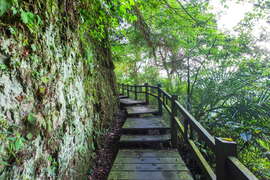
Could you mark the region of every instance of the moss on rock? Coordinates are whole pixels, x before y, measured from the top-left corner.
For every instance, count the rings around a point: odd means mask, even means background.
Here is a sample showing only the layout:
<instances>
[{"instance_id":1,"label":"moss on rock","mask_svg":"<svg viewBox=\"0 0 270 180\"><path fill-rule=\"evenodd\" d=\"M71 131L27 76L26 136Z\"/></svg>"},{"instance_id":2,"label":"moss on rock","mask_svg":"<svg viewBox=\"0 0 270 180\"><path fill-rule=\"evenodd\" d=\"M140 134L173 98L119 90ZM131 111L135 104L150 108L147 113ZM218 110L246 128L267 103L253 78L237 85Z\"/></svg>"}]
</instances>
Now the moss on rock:
<instances>
[{"instance_id":1,"label":"moss on rock","mask_svg":"<svg viewBox=\"0 0 270 180\"><path fill-rule=\"evenodd\" d=\"M92 165L91 161L94 154L95 143L101 143L98 139L100 132L108 129L116 109L115 84L113 68L108 68L108 64L112 63L111 54L99 56L95 45L84 47L82 40L81 24L79 14L76 9L80 6L79 2L75 2L68 0L59 1L55 0L39 1L28 3L14 1L13 7L0 17L0 119L0 123L5 124L0 130L1 141L0 156L0 178L15 179L84 179ZM93 57L88 54L95 54ZM108 47L103 47L109 51Z\"/></svg>"}]
</instances>

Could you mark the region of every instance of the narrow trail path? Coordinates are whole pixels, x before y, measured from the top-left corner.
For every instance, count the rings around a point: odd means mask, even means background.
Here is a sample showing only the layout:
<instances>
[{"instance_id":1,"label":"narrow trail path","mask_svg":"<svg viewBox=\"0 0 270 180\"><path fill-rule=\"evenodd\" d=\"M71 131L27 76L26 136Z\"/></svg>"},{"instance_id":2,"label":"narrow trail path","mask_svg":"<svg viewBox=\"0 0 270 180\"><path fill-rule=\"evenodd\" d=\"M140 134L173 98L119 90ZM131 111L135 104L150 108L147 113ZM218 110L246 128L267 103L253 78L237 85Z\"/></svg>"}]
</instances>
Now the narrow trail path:
<instances>
[{"instance_id":1,"label":"narrow trail path","mask_svg":"<svg viewBox=\"0 0 270 180\"><path fill-rule=\"evenodd\" d=\"M158 109L149 106L143 101L136 100L127 98L126 96L119 96L121 105L127 111L127 118L122 129L122 135L120 139L120 148L110 173L108 180L161 180L193 180L192 176L189 170L180 156L177 150L170 147L171 136L170 135L170 126L158 112Z\"/></svg>"}]
</instances>

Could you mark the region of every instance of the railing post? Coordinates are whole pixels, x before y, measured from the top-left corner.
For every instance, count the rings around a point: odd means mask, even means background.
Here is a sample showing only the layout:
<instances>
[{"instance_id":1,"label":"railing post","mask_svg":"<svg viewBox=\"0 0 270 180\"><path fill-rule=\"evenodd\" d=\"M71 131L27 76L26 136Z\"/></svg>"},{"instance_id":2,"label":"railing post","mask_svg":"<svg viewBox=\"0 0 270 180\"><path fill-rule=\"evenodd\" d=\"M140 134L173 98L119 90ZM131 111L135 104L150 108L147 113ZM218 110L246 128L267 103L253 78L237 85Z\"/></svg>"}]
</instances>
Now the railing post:
<instances>
[{"instance_id":1,"label":"railing post","mask_svg":"<svg viewBox=\"0 0 270 180\"><path fill-rule=\"evenodd\" d=\"M177 111L176 106L176 102L178 98L178 96L176 95L172 95L171 102L171 137L172 147L175 148L177 147L177 127L176 123L175 118Z\"/></svg>"},{"instance_id":2,"label":"railing post","mask_svg":"<svg viewBox=\"0 0 270 180\"><path fill-rule=\"evenodd\" d=\"M188 129L189 121L188 117L184 116L184 138L187 142L188 138Z\"/></svg>"},{"instance_id":3,"label":"railing post","mask_svg":"<svg viewBox=\"0 0 270 180\"><path fill-rule=\"evenodd\" d=\"M122 95L123 94L124 96L124 84L121 84Z\"/></svg>"},{"instance_id":4,"label":"railing post","mask_svg":"<svg viewBox=\"0 0 270 180\"><path fill-rule=\"evenodd\" d=\"M135 85L135 100L139 99L138 98L137 93L137 85Z\"/></svg>"},{"instance_id":5,"label":"railing post","mask_svg":"<svg viewBox=\"0 0 270 180\"><path fill-rule=\"evenodd\" d=\"M217 180L225 180L229 179L229 175L226 171L226 161L229 156L237 156L236 148L237 148L236 142L232 141L227 141L224 139L215 137L216 151L216 172Z\"/></svg>"},{"instance_id":6,"label":"railing post","mask_svg":"<svg viewBox=\"0 0 270 180\"><path fill-rule=\"evenodd\" d=\"M145 100L146 104L149 104L149 94L148 96L149 90L148 83L146 83L144 84L145 88Z\"/></svg>"},{"instance_id":7,"label":"railing post","mask_svg":"<svg viewBox=\"0 0 270 180\"><path fill-rule=\"evenodd\" d=\"M130 95L129 89L129 85L127 85L127 94L128 98Z\"/></svg>"},{"instance_id":8,"label":"railing post","mask_svg":"<svg viewBox=\"0 0 270 180\"><path fill-rule=\"evenodd\" d=\"M158 89L158 106L159 114L162 115L162 107L161 94L161 84L159 84L157 85Z\"/></svg>"}]
</instances>

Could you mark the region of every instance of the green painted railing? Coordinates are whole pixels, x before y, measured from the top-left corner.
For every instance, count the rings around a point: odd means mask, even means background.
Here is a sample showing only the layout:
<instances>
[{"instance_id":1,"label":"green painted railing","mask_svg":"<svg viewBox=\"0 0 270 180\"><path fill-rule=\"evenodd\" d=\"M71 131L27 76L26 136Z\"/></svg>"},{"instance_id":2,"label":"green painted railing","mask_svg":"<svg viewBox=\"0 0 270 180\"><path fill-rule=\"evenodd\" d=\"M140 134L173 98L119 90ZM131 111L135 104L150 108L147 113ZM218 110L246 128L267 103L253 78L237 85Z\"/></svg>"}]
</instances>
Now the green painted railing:
<instances>
[{"instance_id":1,"label":"green painted railing","mask_svg":"<svg viewBox=\"0 0 270 180\"><path fill-rule=\"evenodd\" d=\"M119 84L119 93L126 95L129 97L133 92L135 99L137 99L139 94L144 94L144 98L147 104L149 103L149 96L155 97L158 102L158 109L160 114L162 114L163 108L167 110L170 116L171 130L171 141L173 147L178 147L180 138L184 139L184 143L187 144L192 153L193 153L194 157L208 179L219 180L257 180L256 176L247 169L237 158L237 150L236 152L237 144L233 141L229 141L229 139L223 138L214 137L176 100L178 99L176 95L171 95L162 89L160 85L154 86L149 85L146 83L143 85L135 85ZM205 146L212 151L215 158L215 168L212 168L210 164L204 156L200 149L196 144L196 141L204 142ZM195 141L195 132L197 134L197 138Z\"/></svg>"}]
</instances>

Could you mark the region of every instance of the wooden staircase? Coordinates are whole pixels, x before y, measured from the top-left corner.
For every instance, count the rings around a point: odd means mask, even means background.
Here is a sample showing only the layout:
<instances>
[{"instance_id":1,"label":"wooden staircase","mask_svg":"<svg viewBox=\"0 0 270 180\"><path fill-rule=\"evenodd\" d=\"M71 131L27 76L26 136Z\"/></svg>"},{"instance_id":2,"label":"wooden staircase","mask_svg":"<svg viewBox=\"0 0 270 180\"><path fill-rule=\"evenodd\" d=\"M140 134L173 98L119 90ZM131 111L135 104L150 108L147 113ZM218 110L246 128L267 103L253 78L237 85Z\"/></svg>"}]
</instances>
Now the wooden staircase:
<instances>
[{"instance_id":1,"label":"wooden staircase","mask_svg":"<svg viewBox=\"0 0 270 180\"><path fill-rule=\"evenodd\" d=\"M126 110L127 118L122 129L122 135L120 139L120 149L110 173L108 180L161 180L191 180L193 179L187 167L176 149L170 148L170 142L171 140L169 123L165 121L162 115L159 115L158 108L152 107L148 105L143 101L130 99L130 98L119 96L121 107Z\"/></svg>"},{"instance_id":2,"label":"wooden staircase","mask_svg":"<svg viewBox=\"0 0 270 180\"><path fill-rule=\"evenodd\" d=\"M154 86L147 83L141 85L137 85L119 84L119 90L123 95L119 97L121 103L121 107L125 109L127 113L127 118L122 130L122 136L120 139L120 149L110 173L109 180L163 180L167 179L174 180L188 180L193 179L190 173L178 152L182 150L183 145L187 147L191 158L197 162L196 167L202 171L201 178L215 180L259 180L256 176L240 162L237 156L237 143L228 138L216 137L210 134L192 115L178 100L177 95L171 95L161 88L161 84ZM156 102L157 107L149 106L149 101ZM166 121L161 113L166 111ZM211 153L205 154L205 149L209 149ZM129 98L131 94L135 99ZM203 148L197 144L203 144ZM137 99L144 99L143 101Z\"/></svg>"}]
</instances>

